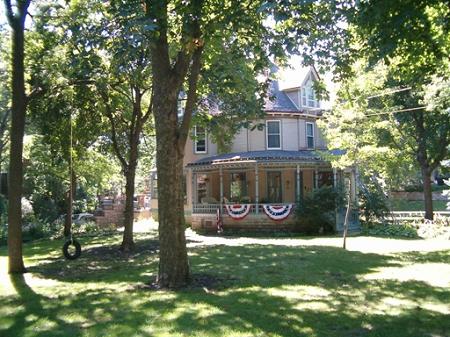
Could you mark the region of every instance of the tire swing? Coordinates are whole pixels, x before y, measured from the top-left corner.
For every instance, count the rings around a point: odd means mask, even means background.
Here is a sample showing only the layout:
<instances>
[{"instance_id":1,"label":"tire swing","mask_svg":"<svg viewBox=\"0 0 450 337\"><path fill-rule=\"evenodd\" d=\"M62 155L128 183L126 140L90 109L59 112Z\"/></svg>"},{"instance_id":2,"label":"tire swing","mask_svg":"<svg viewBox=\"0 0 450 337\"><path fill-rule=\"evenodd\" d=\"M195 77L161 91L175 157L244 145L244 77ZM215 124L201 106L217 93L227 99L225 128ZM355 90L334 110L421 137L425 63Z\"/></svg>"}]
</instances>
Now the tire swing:
<instances>
[{"instance_id":1,"label":"tire swing","mask_svg":"<svg viewBox=\"0 0 450 337\"><path fill-rule=\"evenodd\" d=\"M70 211L68 212L70 220L70 233L68 239L64 244L62 250L64 257L68 260L74 260L78 258L81 254L81 246L79 242L73 238L72 233L72 215L73 193L73 183L72 179L73 171L73 153L72 155L73 148L72 141L73 143L72 121L72 117L70 114L70 144L69 167L69 179L70 183L68 199L69 199Z\"/></svg>"},{"instance_id":2,"label":"tire swing","mask_svg":"<svg viewBox=\"0 0 450 337\"><path fill-rule=\"evenodd\" d=\"M70 260L74 260L78 258L81 254L81 247L80 243L72 238L71 238L65 242L62 249L64 255L66 259ZM72 250L74 250L70 247L74 246L75 251L73 253Z\"/></svg>"}]
</instances>

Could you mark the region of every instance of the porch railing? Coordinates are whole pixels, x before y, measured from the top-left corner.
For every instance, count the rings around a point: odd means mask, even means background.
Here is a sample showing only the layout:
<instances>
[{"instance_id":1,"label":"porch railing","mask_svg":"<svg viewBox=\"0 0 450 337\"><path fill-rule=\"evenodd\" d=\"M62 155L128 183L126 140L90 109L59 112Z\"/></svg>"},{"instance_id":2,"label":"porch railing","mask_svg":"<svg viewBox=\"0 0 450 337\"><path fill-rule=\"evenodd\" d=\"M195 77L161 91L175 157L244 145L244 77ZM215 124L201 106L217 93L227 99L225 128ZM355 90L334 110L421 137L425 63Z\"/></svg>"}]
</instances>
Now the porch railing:
<instances>
[{"instance_id":1,"label":"porch railing","mask_svg":"<svg viewBox=\"0 0 450 337\"><path fill-rule=\"evenodd\" d=\"M220 207L220 204L210 204L196 203L198 204L193 204L193 208L192 213L195 214L215 214ZM259 213L263 214L263 205L266 205L264 204L249 204L251 205L250 214L254 214ZM225 205L222 205L222 211L225 215L226 212ZM284 203L277 203L273 205L287 205L288 203L282 204Z\"/></svg>"}]
</instances>

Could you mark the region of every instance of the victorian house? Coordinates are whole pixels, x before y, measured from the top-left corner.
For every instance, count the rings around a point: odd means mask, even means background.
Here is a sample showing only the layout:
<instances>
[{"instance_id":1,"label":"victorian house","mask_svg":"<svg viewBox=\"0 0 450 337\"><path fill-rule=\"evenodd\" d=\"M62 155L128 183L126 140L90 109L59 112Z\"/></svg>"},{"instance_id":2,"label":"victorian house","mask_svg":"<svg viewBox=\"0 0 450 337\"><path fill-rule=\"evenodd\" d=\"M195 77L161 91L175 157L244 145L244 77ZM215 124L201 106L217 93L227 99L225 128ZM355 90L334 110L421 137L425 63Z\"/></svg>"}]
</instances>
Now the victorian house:
<instances>
[{"instance_id":1,"label":"victorian house","mask_svg":"<svg viewBox=\"0 0 450 337\"><path fill-rule=\"evenodd\" d=\"M264 127L252 130L244 128L235 136L229 153L219 154L217 145L213 142L204 128L193 126L192 135L186 145L184 163L186 179L185 213L187 222L191 224L193 229L212 230L217 229L218 216L224 228L255 229L275 229L290 230L294 221L293 209L302 196L323 185L335 185L342 179L356 179L353 175L333 169L328 161L324 160L322 154L328 149L316 122L323 115L322 103L315 94L313 83L320 78L313 66L296 71L293 81L288 86L280 81L273 81L270 88L272 99L266 102L264 119L256 122ZM157 177L155 172L152 176L152 212L157 215ZM336 214L336 230L341 230L343 218L341 214ZM353 223L357 223L357 214L355 211L351 218ZM356 190L352 190L350 195L356 200Z\"/></svg>"}]
</instances>

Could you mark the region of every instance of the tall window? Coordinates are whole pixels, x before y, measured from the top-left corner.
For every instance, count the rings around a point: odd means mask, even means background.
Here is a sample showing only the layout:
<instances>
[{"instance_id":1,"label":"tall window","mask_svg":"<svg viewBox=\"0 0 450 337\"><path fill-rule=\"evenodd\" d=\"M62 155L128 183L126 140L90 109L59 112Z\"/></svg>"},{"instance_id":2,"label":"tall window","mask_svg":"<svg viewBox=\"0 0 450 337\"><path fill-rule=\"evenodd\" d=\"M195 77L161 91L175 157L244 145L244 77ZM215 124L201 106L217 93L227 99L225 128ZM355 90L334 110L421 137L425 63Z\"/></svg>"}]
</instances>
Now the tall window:
<instances>
[{"instance_id":1,"label":"tall window","mask_svg":"<svg viewBox=\"0 0 450 337\"><path fill-rule=\"evenodd\" d=\"M230 195L231 200L233 201L237 201L239 202L242 198L243 197L247 196L247 188L246 175L245 171L240 173L231 173Z\"/></svg>"},{"instance_id":2,"label":"tall window","mask_svg":"<svg viewBox=\"0 0 450 337\"><path fill-rule=\"evenodd\" d=\"M307 146L309 148L314 148L314 124L312 123L306 123L306 128Z\"/></svg>"},{"instance_id":3,"label":"tall window","mask_svg":"<svg viewBox=\"0 0 450 337\"><path fill-rule=\"evenodd\" d=\"M197 202L200 203L204 202L204 199L207 197L208 193L208 182L209 180L207 175L205 174L198 174L197 177L197 190L196 188L197 194Z\"/></svg>"},{"instance_id":4,"label":"tall window","mask_svg":"<svg viewBox=\"0 0 450 337\"><path fill-rule=\"evenodd\" d=\"M267 149L281 149L281 124L279 120L273 120L269 121L266 121L266 125L267 145Z\"/></svg>"},{"instance_id":5,"label":"tall window","mask_svg":"<svg viewBox=\"0 0 450 337\"><path fill-rule=\"evenodd\" d=\"M267 173L267 181L268 197L268 201L271 203L281 203L282 201L282 195L281 176L281 172L277 171L274 172L270 171L268 172Z\"/></svg>"},{"instance_id":6,"label":"tall window","mask_svg":"<svg viewBox=\"0 0 450 337\"><path fill-rule=\"evenodd\" d=\"M194 152L197 153L207 153L207 137L205 128L199 126L195 126L194 131L195 140L194 141Z\"/></svg>"}]
</instances>

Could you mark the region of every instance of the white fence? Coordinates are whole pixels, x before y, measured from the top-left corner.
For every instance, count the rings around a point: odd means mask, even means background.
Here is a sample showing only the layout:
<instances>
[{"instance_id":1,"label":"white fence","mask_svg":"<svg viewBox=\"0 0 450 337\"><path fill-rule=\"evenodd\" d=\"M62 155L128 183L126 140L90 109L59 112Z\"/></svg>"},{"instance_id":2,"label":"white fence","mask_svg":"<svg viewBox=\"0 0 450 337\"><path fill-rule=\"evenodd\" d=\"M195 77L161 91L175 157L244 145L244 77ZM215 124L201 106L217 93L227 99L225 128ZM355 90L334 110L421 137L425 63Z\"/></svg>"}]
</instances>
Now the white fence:
<instances>
[{"instance_id":1,"label":"white fence","mask_svg":"<svg viewBox=\"0 0 450 337\"><path fill-rule=\"evenodd\" d=\"M393 211L389 213L395 221L406 221L423 220L425 217L425 212L423 211ZM450 220L450 211L435 211L434 213L434 217L435 219L441 217L449 218Z\"/></svg>"}]
</instances>

